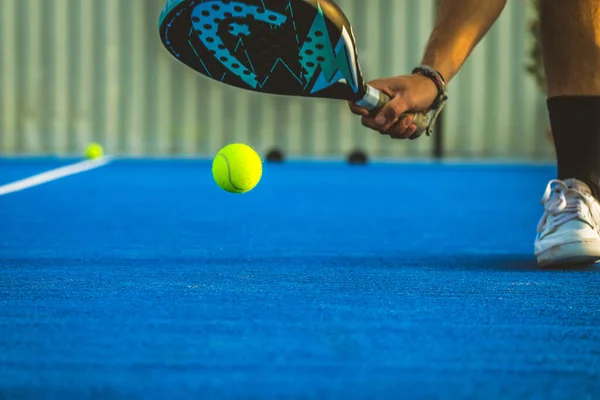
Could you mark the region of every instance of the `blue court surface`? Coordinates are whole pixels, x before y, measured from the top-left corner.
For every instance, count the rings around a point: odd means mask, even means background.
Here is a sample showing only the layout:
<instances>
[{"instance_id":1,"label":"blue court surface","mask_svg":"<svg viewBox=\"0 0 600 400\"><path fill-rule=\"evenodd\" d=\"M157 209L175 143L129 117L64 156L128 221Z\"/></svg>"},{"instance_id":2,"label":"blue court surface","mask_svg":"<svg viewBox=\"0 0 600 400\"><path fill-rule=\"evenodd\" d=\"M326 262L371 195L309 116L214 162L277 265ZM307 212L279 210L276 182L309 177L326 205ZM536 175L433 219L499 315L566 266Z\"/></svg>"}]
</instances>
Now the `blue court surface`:
<instances>
[{"instance_id":1,"label":"blue court surface","mask_svg":"<svg viewBox=\"0 0 600 400\"><path fill-rule=\"evenodd\" d=\"M536 226L542 211L540 200L548 180L554 177L554 167L500 165L376 164L356 168L336 162L297 162L265 166L263 180L253 192L236 196L220 190L212 180L209 161L115 160L107 166L0 197L0 398L292 399L600 399L600 267L571 270L544 270L537 267L532 252ZM0 161L0 186L66 164L74 160L16 159Z\"/></svg>"}]
</instances>

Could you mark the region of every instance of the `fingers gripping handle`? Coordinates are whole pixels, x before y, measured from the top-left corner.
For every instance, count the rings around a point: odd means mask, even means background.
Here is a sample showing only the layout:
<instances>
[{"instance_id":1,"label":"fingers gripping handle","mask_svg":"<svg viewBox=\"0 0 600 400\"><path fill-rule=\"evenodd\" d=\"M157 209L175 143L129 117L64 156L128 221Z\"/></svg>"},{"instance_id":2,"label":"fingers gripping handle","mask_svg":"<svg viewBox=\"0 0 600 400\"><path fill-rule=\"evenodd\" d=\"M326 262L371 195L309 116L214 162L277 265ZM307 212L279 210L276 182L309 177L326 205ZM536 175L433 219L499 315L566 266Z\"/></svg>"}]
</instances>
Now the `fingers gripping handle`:
<instances>
[{"instance_id":1,"label":"fingers gripping handle","mask_svg":"<svg viewBox=\"0 0 600 400\"><path fill-rule=\"evenodd\" d=\"M377 114L391 99L388 95L376 89L371 86L367 85L367 91L364 97L360 100L356 102L357 105L370 111L371 115ZM429 120L426 114L422 113L417 113L413 114L414 120L417 130L413 136L418 137L428 130ZM407 115L411 113L406 113L402 115Z\"/></svg>"},{"instance_id":2,"label":"fingers gripping handle","mask_svg":"<svg viewBox=\"0 0 600 400\"><path fill-rule=\"evenodd\" d=\"M426 132L429 124L429 120L426 114L420 113L413 113L413 121L417 128L415 134L419 136L423 133ZM375 108L370 112L375 115L384 105L388 103L391 99L388 95L382 92L379 92L379 99L378 103ZM402 116L411 114L409 113L403 113Z\"/></svg>"}]
</instances>

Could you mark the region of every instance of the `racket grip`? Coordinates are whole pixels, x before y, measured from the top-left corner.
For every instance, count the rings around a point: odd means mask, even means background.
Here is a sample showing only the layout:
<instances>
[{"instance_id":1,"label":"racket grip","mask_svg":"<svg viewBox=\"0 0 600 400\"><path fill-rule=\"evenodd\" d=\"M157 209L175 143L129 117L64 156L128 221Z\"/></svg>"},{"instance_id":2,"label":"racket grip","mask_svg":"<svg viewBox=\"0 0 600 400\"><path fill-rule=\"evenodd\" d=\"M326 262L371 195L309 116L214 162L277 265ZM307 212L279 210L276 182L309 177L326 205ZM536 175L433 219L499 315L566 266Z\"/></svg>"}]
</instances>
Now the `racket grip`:
<instances>
[{"instance_id":1,"label":"racket grip","mask_svg":"<svg viewBox=\"0 0 600 400\"><path fill-rule=\"evenodd\" d=\"M391 99L388 95L376 89L371 86L367 85L367 94L358 102L356 104L370 111L370 115L376 115ZM417 129L413 137L418 137L427 131L429 124L429 117L424 113L404 113L403 116L413 114L413 123L416 125Z\"/></svg>"}]
</instances>

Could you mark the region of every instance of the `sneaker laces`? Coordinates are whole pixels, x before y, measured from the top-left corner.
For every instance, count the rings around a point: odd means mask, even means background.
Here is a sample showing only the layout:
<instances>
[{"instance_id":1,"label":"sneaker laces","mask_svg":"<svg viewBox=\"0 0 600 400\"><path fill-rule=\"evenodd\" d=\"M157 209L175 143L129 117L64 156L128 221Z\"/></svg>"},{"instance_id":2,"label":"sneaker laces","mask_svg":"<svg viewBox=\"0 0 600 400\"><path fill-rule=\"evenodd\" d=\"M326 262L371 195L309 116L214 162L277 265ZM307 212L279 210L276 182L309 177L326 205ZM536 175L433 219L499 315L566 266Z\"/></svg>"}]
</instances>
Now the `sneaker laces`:
<instances>
[{"instance_id":1,"label":"sneaker laces","mask_svg":"<svg viewBox=\"0 0 600 400\"><path fill-rule=\"evenodd\" d=\"M538 225L537 229L540 234L544 230L552 231L557 227L575 219L579 219L587 223L600 233L600 226L594 221L600 221L600 208L596 199L589 193L583 191L581 186L570 186L562 180L553 180L549 182L541 202L545 206L545 211Z\"/></svg>"}]
</instances>

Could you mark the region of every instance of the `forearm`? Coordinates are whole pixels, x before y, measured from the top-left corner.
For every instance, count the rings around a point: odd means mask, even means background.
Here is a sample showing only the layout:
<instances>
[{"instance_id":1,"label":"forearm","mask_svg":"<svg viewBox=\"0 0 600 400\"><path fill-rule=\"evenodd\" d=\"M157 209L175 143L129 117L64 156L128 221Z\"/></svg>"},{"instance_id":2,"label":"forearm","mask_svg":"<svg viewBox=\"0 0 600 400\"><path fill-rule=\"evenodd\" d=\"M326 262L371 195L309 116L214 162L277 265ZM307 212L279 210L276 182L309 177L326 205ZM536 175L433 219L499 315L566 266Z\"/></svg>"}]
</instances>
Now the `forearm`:
<instances>
[{"instance_id":1,"label":"forearm","mask_svg":"<svg viewBox=\"0 0 600 400\"><path fill-rule=\"evenodd\" d=\"M435 25L426 48L422 63L431 66L440 72L448 83L453 78L462 66L471 52L497 19L506 5L507 0L441 0Z\"/></svg>"}]
</instances>

